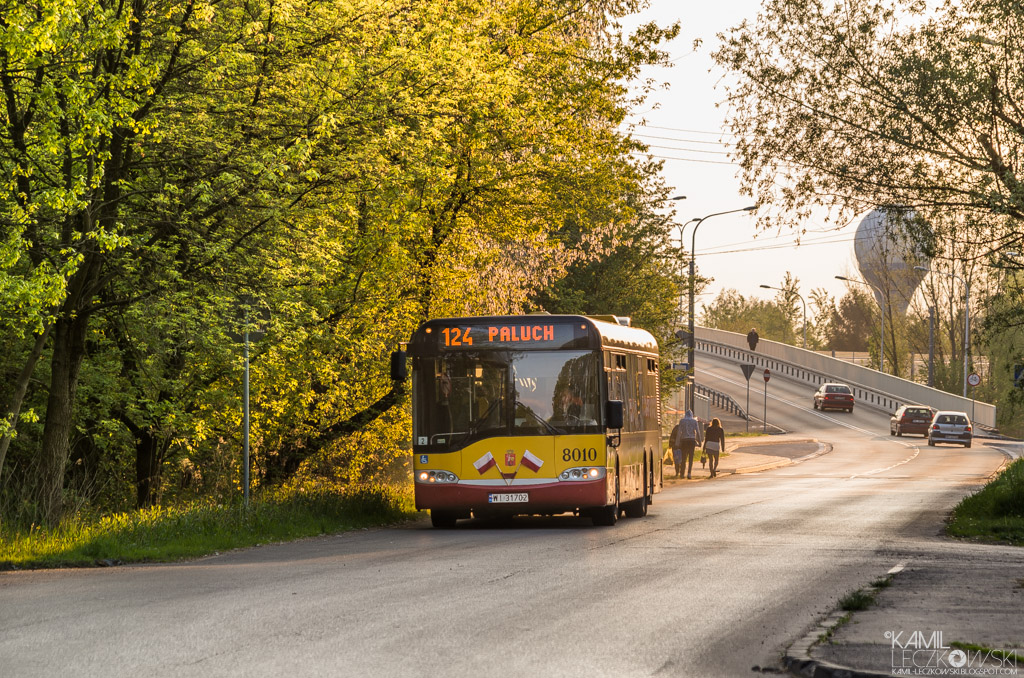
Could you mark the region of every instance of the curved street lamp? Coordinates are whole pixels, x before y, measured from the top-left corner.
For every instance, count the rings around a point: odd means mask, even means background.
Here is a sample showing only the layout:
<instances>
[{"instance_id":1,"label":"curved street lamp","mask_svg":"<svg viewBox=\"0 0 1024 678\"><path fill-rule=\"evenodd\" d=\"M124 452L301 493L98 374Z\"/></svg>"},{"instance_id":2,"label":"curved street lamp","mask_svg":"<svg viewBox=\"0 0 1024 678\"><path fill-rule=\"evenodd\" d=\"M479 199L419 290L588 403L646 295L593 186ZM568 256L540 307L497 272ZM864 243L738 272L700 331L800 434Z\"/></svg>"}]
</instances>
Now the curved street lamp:
<instances>
[{"instance_id":1,"label":"curved street lamp","mask_svg":"<svg viewBox=\"0 0 1024 678\"><path fill-rule=\"evenodd\" d=\"M761 283L760 288L777 290L786 293L792 293L797 295L802 302L803 306L803 348L807 349L806 340L806 329L807 319L806 315L807 307L805 299L799 293L792 289L788 290L783 288L776 287Z\"/></svg>"},{"instance_id":2,"label":"curved street lamp","mask_svg":"<svg viewBox=\"0 0 1024 678\"><path fill-rule=\"evenodd\" d=\"M695 238L697 230L703 221L712 217L741 212L750 212L756 209L756 205L710 214L698 219L691 220L696 222L691 236L691 256L689 268L689 316L688 320L689 344L688 356L689 368L694 376L695 384L695 320L694 316L695 310ZM693 387L689 391L688 409L693 410Z\"/></svg>"},{"instance_id":3,"label":"curved street lamp","mask_svg":"<svg viewBox=\"0 0 1024 678\"><path fill-rule=\"evenodd\" d=\"M969 295L970 289L969 282L962 278L950 272L936 271L923 266L914 266L915 270L919 270L928 273L939 273L950 277L964 284L965 288L964 297L965 308L964 319L965 326L964 331L964 348L963 371L963 397L967 398L967 383L969 364Z\"/></svg>"},{"instance_id":4,"label":"curved street lamp","mask_svg":"<svg viewBox=\"0 0 1024 678\"><path fill-rule=\"evenodd\" d=\"M884 373L884 352L885 348L884 344L885 310L885 297L881 290L876 286L863 280L853 279L842 276L835 276L836 279L848 282L862 284L870 287L874 290L878 292L881 306L881 327L880 356L879 371Z\"/></svg>"},{"instance_id":5,"label":"curved street lamp","mask_svg":"<svg viewBox=\"0 0 1024 678\"><path fill-rule=\"evenodd\" d=\"M683 310L683 291L681 287L679 291L678 314L678 318L680 323L682 322ZM679 246L680 252L682 252L683 246L683 233L686 225L692 222L685 222L687 223L677 225L679 232ZM684 195L679 195L671 198L672 201L677 201L684 200L688 197ZM682 278L683 272L683 261L680 257L679 266L679 272L680 278Z\"/></svg>"}]
</instances>

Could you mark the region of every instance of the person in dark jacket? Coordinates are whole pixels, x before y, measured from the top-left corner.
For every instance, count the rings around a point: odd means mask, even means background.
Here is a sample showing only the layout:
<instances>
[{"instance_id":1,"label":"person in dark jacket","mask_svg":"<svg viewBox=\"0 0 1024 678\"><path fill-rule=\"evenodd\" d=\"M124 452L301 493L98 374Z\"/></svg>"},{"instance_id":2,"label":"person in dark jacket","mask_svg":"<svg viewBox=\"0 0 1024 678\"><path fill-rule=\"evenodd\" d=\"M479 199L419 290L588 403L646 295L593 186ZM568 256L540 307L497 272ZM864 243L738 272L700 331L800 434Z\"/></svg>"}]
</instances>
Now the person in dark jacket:
<instances>
[{"instance_id":1,"label":"person in dark jacket","mask_svg":"<svg viewBox=\"0 0 1024 678\"><path fill-rule=\"evenodd\" d=\"M717 470L721 452L724 451L725 443L725 433L720 421L718 418L713 418L705 434L704 451L707 456L710 474L712 478L717 476Z\"/></svg>"},{"instance_id":2,"label":"person in dark jacket","mask_svg":"<svg viewBox=\"0 0 1024 678\"><path fill-rule=\"evenodd\" d=\"M669 446L671 450L673 462L676 478L679 478L681 474L682 456L682 450L678 442L679 436L680 425L677 421L670 434L669 439Z\"/></svg>"},{"instance_id":3,"label":"person in dark jacket","mask_svg":"<svg viewBox=\"0 0 1024 678\"><path fill-rule=\"evenodd\" d=\"M682 477L683 471L686 471L686 478L691 478L694 453L695 448L703 442L702 429L703 427L693 415L692 410L686 410L684 416L678 424L679 429L676 443L681 450L681 464L677 466L677 477Z\"/></svg>"}]
</instances>

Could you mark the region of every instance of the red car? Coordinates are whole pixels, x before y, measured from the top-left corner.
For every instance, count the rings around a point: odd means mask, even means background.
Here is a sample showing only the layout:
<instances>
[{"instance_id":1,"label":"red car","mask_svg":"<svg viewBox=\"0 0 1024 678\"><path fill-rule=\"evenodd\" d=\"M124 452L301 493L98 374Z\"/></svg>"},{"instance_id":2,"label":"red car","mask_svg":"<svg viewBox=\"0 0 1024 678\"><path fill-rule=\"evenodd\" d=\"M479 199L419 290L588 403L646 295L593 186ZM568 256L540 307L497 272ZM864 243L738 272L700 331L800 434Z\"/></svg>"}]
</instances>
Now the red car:
<instances>
[{"instance_id":1,"label":"red car","mask_svg":"<svg viewBox=\"0 0 1024 678\"><path fill-rule=\"evenodd\" d=\"M852 413L854 406L854 398L852 390L848 385L837 383L827 383L822 385L814 395L813 407L817 410L836 409L846 410Z\"/></svg>"},{"instance_id":2,"label":"red car","mask_svg":"<svg viewBox=\"0 0 1024 678\"><path fill-rule=\"evenodd\" d=\"M931 408L925 406L903 405L890 417L890 435L899 436L906 434L919 434L927 437L934 412Z\"/></svg>"}]
</instances>

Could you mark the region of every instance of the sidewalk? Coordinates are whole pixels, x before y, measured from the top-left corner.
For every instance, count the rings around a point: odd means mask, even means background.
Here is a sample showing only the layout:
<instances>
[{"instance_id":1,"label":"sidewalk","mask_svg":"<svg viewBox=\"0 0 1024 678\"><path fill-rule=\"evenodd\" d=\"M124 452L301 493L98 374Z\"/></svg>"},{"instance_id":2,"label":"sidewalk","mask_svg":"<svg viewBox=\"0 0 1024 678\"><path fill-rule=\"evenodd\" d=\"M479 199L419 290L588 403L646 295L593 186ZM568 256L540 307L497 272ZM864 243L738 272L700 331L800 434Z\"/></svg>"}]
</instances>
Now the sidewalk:
<instances>
[{"instance_id":1,"label":"sidewalk","mask_svg":"<svg viewBox=\"0 0 1024 678\"><path fill-rule=\"evenodd\" d=\"M924 676L1024 676L1024 661L1016 657L989 653L989 649L1009 651L1024 659L1024 624L1021 616L1024 600L1021 559L1024 554L1019 547L952 542L951 547L938 545L933 552L922 554L894 575L892 584L879 592L872 607L846 616L839 610L788 649L782 665L796 675L837 678L856 678L905 675ZM985 552L983 559L972 557L971 550Z\"/></svg>"},{"instance_id":2,"label":"sidewalk","mask_svg":"<svg viewBox=\"0 0 1024 678\"><path fill-rule=\"evenodd\" d=\"M744 448L776 446L797 446L801 448L818 445L818 449L815 456L826 451L815 440L799 435L770 435L745 438L727 439L725 453L720 460L718 471L718 477L737 474L758 472L789 465L795 462L792 456L776 455L761 453L743 452ZM664 471L664 485L669 487L684 483L710 479L710 473L706 465L702 466L700 462L700 451L699 447L695 452L691 476L689 480L676 478L674 466L665 456Z\"/></svg>"},{"instance_id":3,"label":"sidewalk","mask_svg":"<svg viewBox=\"0 0 1024 678\"><path fill-rule=\"evenodd\" d=\"M874 602L867 609L850 613L836 611L787 649L782 667L796 675L835 678L848 678L909 675L914 676L1024 676L1024 547L974 542L939 536L910 547L906 557L888 572L892 584L877 591ZM999 447L1010 458L1019 458L1024 447L1017 442Z\"/></svg>"}]
</instances>

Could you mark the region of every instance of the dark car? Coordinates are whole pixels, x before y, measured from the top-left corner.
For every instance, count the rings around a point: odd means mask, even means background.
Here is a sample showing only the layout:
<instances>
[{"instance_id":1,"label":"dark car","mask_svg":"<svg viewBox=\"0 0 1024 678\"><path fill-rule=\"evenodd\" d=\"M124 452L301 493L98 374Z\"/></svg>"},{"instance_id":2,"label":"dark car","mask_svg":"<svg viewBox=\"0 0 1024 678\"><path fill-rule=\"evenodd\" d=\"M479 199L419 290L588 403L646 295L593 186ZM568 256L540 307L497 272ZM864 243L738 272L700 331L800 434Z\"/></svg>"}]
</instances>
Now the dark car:
<instances>
[{"instance_id":1,"label":"dark car","mask_svg":"<svg viewBox=\"0 0 1024 678\"><path fill-rule=\"evenodd\" d=\"M852 390L849 386L839 383L826 383L821 386L814 395L813 407L823 411L827 409L841 409L852 412L854 407L854 398Z\"/></svg>"},{"instance_id":2,"label":"dark car","mask_svg":"<svg viewBox=\"0 0 1024 678\"><path fill-rule=\"evenodd\" d=\"M928 434L928 445L933 446L941 442L945 442L962 444L966 448L971 447L973 431L969 418L965 412L947 411L938 411L934 416Z\"/></svg>"},{"instance_id":3,"label":"dark car","mask_svg":"<svg viewBox=\"0 0 1024 678\"><path fill-rule=\"evenodd\" d=\"M930 426L935 412L930 407L913 405L903 405L890 417L890 435L899 436L906 434L919 434L927 437Z\"/></svg>"}]
</instances>

